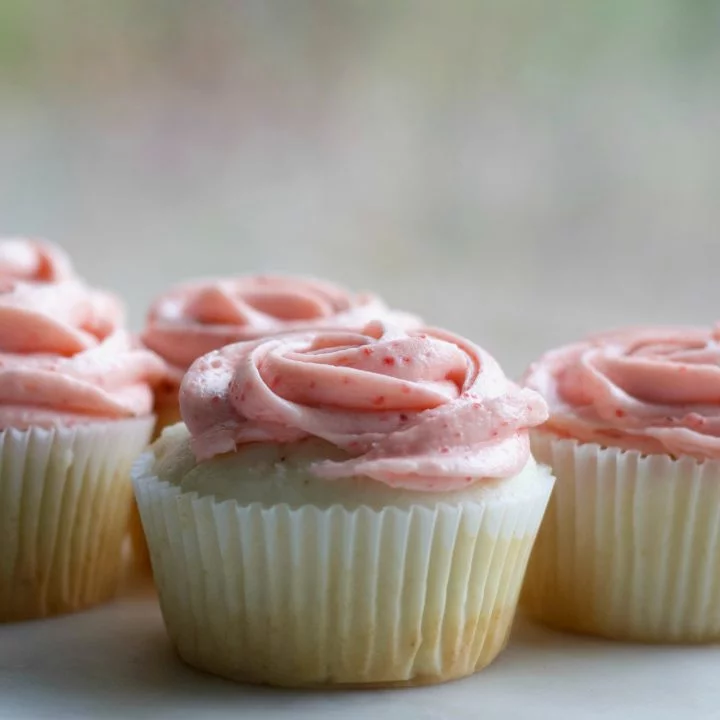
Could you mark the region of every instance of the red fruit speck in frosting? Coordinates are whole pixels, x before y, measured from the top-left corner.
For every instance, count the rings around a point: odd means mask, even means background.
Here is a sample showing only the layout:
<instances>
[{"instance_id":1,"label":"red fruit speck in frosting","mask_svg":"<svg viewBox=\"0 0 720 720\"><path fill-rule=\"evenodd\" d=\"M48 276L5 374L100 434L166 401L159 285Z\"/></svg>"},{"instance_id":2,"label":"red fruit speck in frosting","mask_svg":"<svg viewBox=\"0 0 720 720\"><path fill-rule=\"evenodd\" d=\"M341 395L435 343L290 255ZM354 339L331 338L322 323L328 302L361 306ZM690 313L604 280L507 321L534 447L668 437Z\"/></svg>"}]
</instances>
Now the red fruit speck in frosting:
<instances>
[{"instance_id":1,"label":"red fruit speck in frosting","mask_svg":"<svg viewBox=\"0 0 720 720\"><path fill-rule=\"evenodd\" d=\"M385 396L381 395L375 397L372 401L373 405L383 405L385 402Z\"/></svg>"},{"instance_id":2,"label":"red fruit speck in frosting","mask_svg":"<svg viewBox=\"0 0 720 720\"><path fill-rule=\"evenodd\" d=\"M409 364L413 361L412 360L410 356L403 356L402 358L402 362L405 364Z\"/></svg>"},{"instance_id":3,"label":"red fruit speck in frosting","mask_svg":"<svg viewBox=\"0 0 720 720\"><path fill-rule=\"evenodd\" d=\"M383 363L386 365L390 366L395 365L396 361L394 357L388 356L383 359Z\"/></svg>"},{"instance_id":4,"label":"red fruit speck in frosting","mask_svg":"<svg viewBox=\"0 0 720 720\"><path fill-rule=\"evenodd\" d=\"M363 349L363 353L367 356L369 356L373 354L374 353L374 349L370 347L366 347L364 348Z\"/></svg>"},{"instance_id":5,"label":"red fruit speck in frosting","mask_svg":"<svg viewBox=\"0 0 720 720\"><path fill-rule=\"evenodd\" d=\"M615 412L615 415L619 418L625 417L626 416L626 412L625 411L621 409L617 409Z\"/></svg>"}]
</instances>

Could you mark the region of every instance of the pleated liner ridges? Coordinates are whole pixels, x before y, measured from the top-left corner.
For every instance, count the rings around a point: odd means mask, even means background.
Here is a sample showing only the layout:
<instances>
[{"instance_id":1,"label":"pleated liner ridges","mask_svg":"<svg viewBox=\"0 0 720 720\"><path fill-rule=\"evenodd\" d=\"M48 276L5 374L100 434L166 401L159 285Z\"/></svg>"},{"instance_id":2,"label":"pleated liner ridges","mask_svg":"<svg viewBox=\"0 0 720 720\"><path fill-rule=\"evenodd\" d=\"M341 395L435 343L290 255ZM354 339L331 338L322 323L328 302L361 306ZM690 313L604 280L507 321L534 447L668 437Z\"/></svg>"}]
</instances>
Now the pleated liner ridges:
<instances>
[{"instance_id":1,"label":"pleated liner ridges","mask_svg":"<svg viewBox=\"0 0 720 720\"><path fill-rule=\"evenodd\" d=\"M0 618L2 622L42 617L77 610L97 603L114 595L121 569L121 546L125 536L132 491L129 475L131 464L146 444L152 429L153 418L94 423L72 428L13 430L0 431Z\"/></svg>"},{"instance_id":2,"label":"pleated liner ridges","mask_svg":"<svg viewBox=\"0 0 720 720\"><path fill-rule=\"evenodd\" d=\"M365 506L352 511L336 505L329 508L246 505L186 493L148 474L147 456L134 467L135 486L167 630L181 657L195 667L240 681L291 686L417 684L439 682L472 673L491 662L507 642L529 553L553 483L548 473L538 477L538 491L530 497L451 507L371 510Z\"/></svg>"},{"instance_id":3,"label":"pleated liner ridges","mask_svg":"<svg viewBox=\"0 0 720 720\"><path fill-rule=\"evenodd\" d=\"M653 642L700 642L720 639L720 463L715 461L698 462L689 458L678 460L662 455L643 456L638 453L559 439L541 432L534 437L533 450L539 461L550 464L558 480L530 560L522 601L524 607L539 620L556 627L613 638Z\"/></svg>"}]
</instances>

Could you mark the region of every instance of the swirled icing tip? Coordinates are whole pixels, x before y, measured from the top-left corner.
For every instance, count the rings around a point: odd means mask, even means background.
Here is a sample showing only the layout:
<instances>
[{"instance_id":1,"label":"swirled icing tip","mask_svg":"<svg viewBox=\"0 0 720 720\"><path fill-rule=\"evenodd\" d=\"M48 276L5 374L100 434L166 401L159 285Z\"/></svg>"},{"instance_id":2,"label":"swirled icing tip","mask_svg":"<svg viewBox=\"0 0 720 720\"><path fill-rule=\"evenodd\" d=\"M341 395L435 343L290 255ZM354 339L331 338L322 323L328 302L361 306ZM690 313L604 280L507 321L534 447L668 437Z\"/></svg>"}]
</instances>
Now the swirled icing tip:
<instances>
[{"instance_id":1,"label":"swirled icing tip","mask_svg":"<svg viewBox=\"0 0 720 720\"><path fill-rule=\"evenodd\" d=\"M231 278L202 279L178 285L159 297L151 306L142 338L145 345L159 354L176 370L175 375L183 373L196 358L225 345L275 334L335 327L340 329L349 328L358 331L369 321L379 318L404 327L418 327L422 321L412 314L391 309L378 297L370 293L354 293L327 281L307 277L284 275L250 275Z\"/></svg>"},{"instance_id":2,"label":"swirled icing tip","mask_svg":"<svg viewBox=\"0 0 720 720\"><path fill-rule=\"evenodd\" d=\"M75 273L70 260L66 253L58 246L44 240L15 237L0 237L0 280L21 280L33 282L56 282L75 278Z\"/></svg>"},{"instance_id":3,"label":"swirled icing tip","mask_svg":"<svg viewBox=\"0 0 720 720\"><path fill-rule=\"evenodd\" d=\"M315 474L329 479L360 475L397 487L428 491L458 489L483 478L505 478L517 474L530 459L528 429L547 419L547 407L539 395L508 380L491 356L469 341L439 329L404 329L382 321L371 321L361 331L318 330L301 333L288 333L223 347L195 360L182 382L180 397L182 415L192 436L192 447L199 462L233 450L240 444L254 442L291 442L313 437L323 438L348 454L348 460L321 462L314 467Z\"/></svg>"},{"instance_id":4,"label":"swirled icing tip","mask_svg":"<svg viewBox=\"0 0 720 720\"><path fill-rule=\"evenodd\" d=\"M720 343L717 324L714 328L690 327L634 327L596 334L586 340L550 351L529 367L524 379L525 384L543 394L550 406L548 429L567 437L649 453L661 453L676 456L689 455L698 459L720 458Z\"/></svg>"},{"instance_id":5,"label":"swirled icing tip","mask_svg":"<svg viewBox=\"0 0 720 720\"><path fill-rule=\"evenodd\" d=\"M68 356L89 348L122 326L124 319L124 309L122 303L114 295L89 288L79 281L71 280L61 282L40 284L21 281L9 281L0 294L0 325L6 331L0 334L0 351L18 353L48 353Z\"/></svg>"}]
</instances>

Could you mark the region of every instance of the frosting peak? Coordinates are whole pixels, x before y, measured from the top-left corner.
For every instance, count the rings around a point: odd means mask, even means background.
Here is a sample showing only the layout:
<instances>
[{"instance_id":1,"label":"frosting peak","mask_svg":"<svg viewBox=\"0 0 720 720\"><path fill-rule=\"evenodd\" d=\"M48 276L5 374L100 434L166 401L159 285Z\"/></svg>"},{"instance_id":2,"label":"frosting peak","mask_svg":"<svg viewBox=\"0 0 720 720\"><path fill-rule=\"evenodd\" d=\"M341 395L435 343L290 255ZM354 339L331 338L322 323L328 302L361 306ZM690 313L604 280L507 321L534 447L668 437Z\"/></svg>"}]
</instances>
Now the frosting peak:
<instances>
[{"instance_id":1,"label":"frosting peak","mask_svg":"<svg viewBox=\"0 0 720 720\"><path fill-rule=\"evenodd\" d=\"M184 372L195 359L224 345L284 332L333 327L359 329L374 318L388 318L401 326L418 326L420 321L414 316L389 310L380 299L370 294L355 294L328 282L302 277L267 275L197 281L177 286L158 299L151 308L143 336L145 345L159 354L172 366L175 380L179 383Z\"/></svg>"},{"instance_id":2,"label":"frosting peak","mask_svg":"<svg viewBox=\"0 0 720 720\"><path fill-rule=\"evenodd\" d=\"M548 415L544 401L533 391L519 388L506 378L493 358L469 341L437 329L405 330L374 321L359 332L328 330L282 335L228 346L203 356L194 363L183 380L180 397L182 415L192 435L192 448L199 461L234 450L238 444L260 441L290 442L318 436L347 452L348 460L317 462L312 471L328 479L361 475L395 486L429 491L459 489L481 478L503 478L517 474L529 459L528 428L542 423Z\"/></svg>"},{"instance_id":3,"label":"frosting peak","mask_svg":"<svg viewBox=\"0 0 720 720\"><path fill-rule=\"evenodd\" d=\"M633 328L595 335L584 341L549 352L532 365L525 376L525 383L544 395L550 406L551 417L547 425L552 431L586 442L596 442L649 453L665 453L705 458L720 458L720 334L718 329L671 328Z\"/></svg>"},{"instance_id":4,"label":"frosting peak","mask_svg":"<svg viewBox=\"0 0 720 720\"><path fill-rule=\"evenodd\" d=\"M0 238L0 280L4 282L8 280L22 280L36 282L55 282L74 278L74 273L70 260L60 248L44 241L21 238Z\"/></svg>"}]
</instances>

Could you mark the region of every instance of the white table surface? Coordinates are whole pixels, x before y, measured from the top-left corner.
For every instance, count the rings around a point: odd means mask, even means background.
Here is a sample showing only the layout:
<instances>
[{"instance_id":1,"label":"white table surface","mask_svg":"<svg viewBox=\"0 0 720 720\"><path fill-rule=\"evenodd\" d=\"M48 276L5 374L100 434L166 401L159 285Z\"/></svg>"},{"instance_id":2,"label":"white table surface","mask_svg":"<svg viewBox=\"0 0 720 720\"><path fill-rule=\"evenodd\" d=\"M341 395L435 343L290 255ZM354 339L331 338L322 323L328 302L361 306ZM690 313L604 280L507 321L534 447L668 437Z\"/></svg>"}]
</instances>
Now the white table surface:
<instances>
[{"instance_id":1,"label":"white table surface","mask_svg":"<svg viewBox=\"0 0 720 720\"><path fill-rule=\"evenodd\" d=\"M720 647L656 647L623 645L554 633L519 619L508 650L490 668L471 678L442 686L407 690L314 693L281 691L239 686L192 670L176 658L165 635L157 603L151 591L134 591L111 605L79 614L45 621L0 626L0 718L19 720L26 718L258 718L395 720L520 719L587 720L606 717L620 720L707 719L720 717Z\"/></svg>"}]
</instances>

